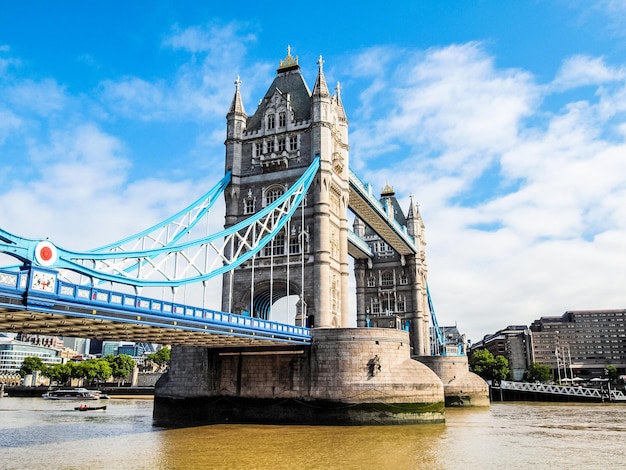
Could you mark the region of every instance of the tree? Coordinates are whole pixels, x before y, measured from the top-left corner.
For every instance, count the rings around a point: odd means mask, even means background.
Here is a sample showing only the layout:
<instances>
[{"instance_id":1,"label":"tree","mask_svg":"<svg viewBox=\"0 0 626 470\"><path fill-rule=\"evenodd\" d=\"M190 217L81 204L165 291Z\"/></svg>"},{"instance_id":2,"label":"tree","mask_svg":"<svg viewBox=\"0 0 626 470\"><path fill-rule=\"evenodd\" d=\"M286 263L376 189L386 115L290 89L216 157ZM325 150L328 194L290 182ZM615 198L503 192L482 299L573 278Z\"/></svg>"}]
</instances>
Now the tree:
<instances>
[{"instance_id":1,"label":"tree","mask_svg":"<svg viewBox=\"0 0 626 470\"><path fill-rule=\"evenodd\" d=\"M40 357L33 356L25 357L19 371L20 376L24 377L31 374L35 371L45 371L46 366Z\"/></svg>"},{"instance_id":2,"label":"tree","mask_svg":"<svg viewBox=\"0 0 626 470\"><path fill-rule=\"evenodd\" d=\"M105 381L112 376L112 368L109 362L104 359L90 359L76 364L75 368L77 369L76 377L84 379L89 383L96 383Z\"/></svg>"},{"instance_id":3,"label":"tree","mask_svg":"<svg viewBox=\"0 0 626 470\"><path fill-rule=\"evenodd\" d=\"M527 382L539 382L544 383L549 381L553 379L553 377L549 367L545 365L536 363L531 363L527 368L524 373L524 380Z\"/></svg>"},{"instance_id":4,"label":"tree","mask_svg":"<svg viewBox=\"0 0 626 470\"><path fill-rule=\"evenodd\" d=\"M473 353L469 360L470 371L474 372L486 380L490 380L493 382L498 382L509 377L510 373L510 370L508 366L508 360L503 356L499 355L494 358L492 353L485 349L480 349L473 352Z\"/></svg>"},{"instance_id":5,"label":"tree","mask_svg":"<svg viewBox=\"0 0 626 470\"><path fill-rule=\"evenodd\" d=\"M111 368L111 374L114 379L118 380L118 383L123 380L131 373L135 366L135 362L131 356L125 354L115 355L109 355L104 358L109 364Z\"/></svg>"},{"instance_id":6,"label":"tree","mask_svg":"<svg viewBox=\"0 0 626 470\"><path fill-rule=\"evenodd\" d=\"M74 374L74 363L70 363L58 364L52 365L54 366L47 367L45 371L42 371L42 374L49 378L52 382L56 382L58 384L66 384L70 381Z\"/></svg>"},{"instance_id":7,"label":"tree","mask_svg":"<svg viewBox=\"0 0 626 470\"><path fill-rule=\"evenodd\" d=\"M608 379L612 382L616 382L619 378L619 374L616 367L612 365L608 365L605 369L605 374Z\"/></svg>"},{"instance_id":8,"label":"tree","mask_svg":"<svg viewBox=\"0 0 626 470\"><path fill-rule=\"evenodd\" d=\"M160 349L155 353L149 354L146 357L146 359L161 367L169 365L171 357L171 349L168 347L164 347Z\"/></svg>"}]
</instances>

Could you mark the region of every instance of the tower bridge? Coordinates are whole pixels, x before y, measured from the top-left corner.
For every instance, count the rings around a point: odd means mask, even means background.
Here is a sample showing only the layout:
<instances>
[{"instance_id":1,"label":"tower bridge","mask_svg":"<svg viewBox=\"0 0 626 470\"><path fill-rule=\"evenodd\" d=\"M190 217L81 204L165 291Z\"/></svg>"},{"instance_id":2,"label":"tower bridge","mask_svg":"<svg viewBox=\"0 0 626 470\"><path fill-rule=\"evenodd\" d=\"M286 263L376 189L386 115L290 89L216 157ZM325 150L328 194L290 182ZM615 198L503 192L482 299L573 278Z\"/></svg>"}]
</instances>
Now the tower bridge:
<instances>
[{"instance_id":1,"label":"tower bridge","mask_svg":"<svg viewBox=\"0 0 626 470\"><path fill-rule=\"evenodd\" d=\"M412 357L427 363L440 376L454 374L447 387L462 385L475 404L484 402L487 390L469 374L464 356L445 362L429 360L446 354L427 284L424 224L412 197L406 216L388 184L379 197L349 169L348 120L341 99L339 85L332 96L327 86L321 56L313 90L308 89L296 58L289 53L278 67L276 76L252 116L245 112L238 79L227 116L225 176L203 196L167 220L123 240L84 253L65 249L47 240L29 240L0 229L0 251L15 261L0 270L0 330L174 344L172 366L166 382L158 387L160 417L172 416L172 398L204 397L215 419L273 422L256 400L293 399L303 402L367 405L356 414L325 408L324 422L367 423L380 419L385 422L417 422L441 420L443 411L433 403L443 403L443 384L436 374ZM218 196L225 200L225 229L211 233L206 222ZM310 416L281 405L280 422L318 422L318 417ZM221 312L207 307L207 300L216 294L207 281L221 278ZM288 296L287 322L273 322L273 304ZM353 257L356 286L356 312L350 312L349 257ZM236 412L213 403L214 398L226 396L243 400ZM189 375L189 363L204 371L202 377ZM267 351L282 345L280 360ZM256 348L258 352L242 357L243 348ZM372 403L382 403L381 408L372 415ZM353 227L349 228L349 210L354 214ZM356 319L356 328L347 328Z\"/></svg>"}]
</instances>

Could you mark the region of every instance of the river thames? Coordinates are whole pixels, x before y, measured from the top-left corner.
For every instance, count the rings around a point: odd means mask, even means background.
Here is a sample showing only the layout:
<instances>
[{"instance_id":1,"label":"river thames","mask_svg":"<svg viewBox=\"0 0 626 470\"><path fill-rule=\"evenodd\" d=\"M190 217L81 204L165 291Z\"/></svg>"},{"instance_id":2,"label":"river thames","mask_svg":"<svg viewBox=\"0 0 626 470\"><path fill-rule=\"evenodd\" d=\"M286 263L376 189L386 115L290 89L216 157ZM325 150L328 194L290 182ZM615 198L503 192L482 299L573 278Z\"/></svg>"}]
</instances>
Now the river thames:
<instances>
[{"instance_id":1,"label":"river thames","mask_svg":"<svg viewBox=\"0 0 626 470\"><path fill-rule=\"evenodd\" d=\"M384 427L342 427L218 425L173 429L156 428L152 424L152 399L112 399L99 402L108 406L106 411L74 412L75 403L66 401L49 401L38 398L8 398L0 399L0 468L5 469L391 469L471 469L501 467L550 469L623 468L626 458L626 404L493 403L490 409L465 410L451 409L446 410L446 424Z\"/></svg>"}]
</instances>

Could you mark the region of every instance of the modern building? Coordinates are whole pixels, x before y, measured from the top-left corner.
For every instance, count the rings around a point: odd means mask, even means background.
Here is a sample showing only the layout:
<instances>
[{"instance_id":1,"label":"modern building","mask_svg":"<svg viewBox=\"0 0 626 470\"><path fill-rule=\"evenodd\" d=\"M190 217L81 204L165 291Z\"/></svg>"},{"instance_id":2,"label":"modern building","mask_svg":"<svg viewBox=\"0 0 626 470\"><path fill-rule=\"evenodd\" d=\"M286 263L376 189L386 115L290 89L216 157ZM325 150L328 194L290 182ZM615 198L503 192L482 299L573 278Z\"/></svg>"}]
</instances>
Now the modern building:
<instances>
[{"instance_id":1,"label":"modern building","mask_svg":"<svg viewBox=\"0 0 626 470\"><path fill-rule=\"evenodd\" d=\"M120 342L110 341L104 341L102 344L102 348L101 353L102 357L104 357L110 355L117 355L118 353L118 347L120 346Z\"/></svg>"},{"instance_id":2,"label":"modern building","mask_svg":"<svg viewBox=\"0 0 626 470\"><path fill-rule=\"evenodd\" d=\"M34 345L27 342L20 341L6 337L0 337L0 373L5 374L15 373L19 371L25 358L28 357L40 357L45 364L49 365L53 365L61 363L62 359L59 354L58 350L52 349L47 347Z\"/></svg>"},{"instance_id":3,"label":"modern building","mask_svg":"<svg viewBox=\"0 0 626 470\"><path fill-rule=\"evenodd\" d=\"M83 356L87 356L89 353L89 346L90 340L85 338L75 338L63 337L63 345L68 348L74 351L79 355Z\"/></svg>"},{"instance_id":4,"label":"modern building","mask_svg":"<svg viewBox=\"0 0 626 470\"><path fill-rule=\"evenodd\" d=\"M626 372L626 309L615 309L611 310L592 310L568 311L558 317L542 317L531 324L533 351L535 362L549 366L553 371L555 378L591 378L604 376L606 366L612 365L617 368L618 373L623 376Z\"/></svg>"},{"instance_id":5,"label":"modern building","mask_svg":"<svg viewBox=\"0 0 626 470\"><path fill-rule=\"evenodd\" d=\"M485 336L482 340L471 345L471 352L480 349L485 349L492 353L494 357L500 355L507 358L512 375L513 380L522 381L525 370L534 361L531 332L527 326L521 325L513 325L501 330L493 334Z\"/></svg>"}]
</instances>

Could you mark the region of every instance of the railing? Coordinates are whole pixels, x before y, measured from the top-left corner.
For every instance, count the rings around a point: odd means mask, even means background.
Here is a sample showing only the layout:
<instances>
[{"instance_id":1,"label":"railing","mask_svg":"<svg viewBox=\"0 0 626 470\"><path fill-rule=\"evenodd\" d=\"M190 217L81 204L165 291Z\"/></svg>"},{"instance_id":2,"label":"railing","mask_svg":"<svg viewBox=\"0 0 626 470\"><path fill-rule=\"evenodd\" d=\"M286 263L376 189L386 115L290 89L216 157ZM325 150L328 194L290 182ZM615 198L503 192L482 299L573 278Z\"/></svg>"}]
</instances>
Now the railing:
<instances>
[{"instance_id":1,"label":"railing","mask_svg":"<svg viewBox=\"0 0 626 470\"><path fill-rule=\"evenodd\" d=\"M576 397L595 398L600 400L607 399L610 401L626 401L626 396L621 390L611 390L583 387L555 385L550 384L502 381L500 385L500 389L525 392L540 393Z\"/></svg>"},{"instance_id":2,"label":"railing","mask_svg":"<svg viewBox=\"0 0 626 470\"><path fill-rule=\"evenodd\" d=\"M28 291L30 295L63 301L68 301L74 304L87 305L123 311L134 314L154 314L171 318L184 318L204 321L213 325L219 325L288 336L306 341L310 339L310 329L242 315L218 311L130 294L66 282L56 278L53 287L50 291L44 291L37 289L29 290L27 285L32 268L20 271L0 270L0 291L22 294ZM44 270L45 273L52 274L53 270Z\"/></svg>"}]
</instances>

